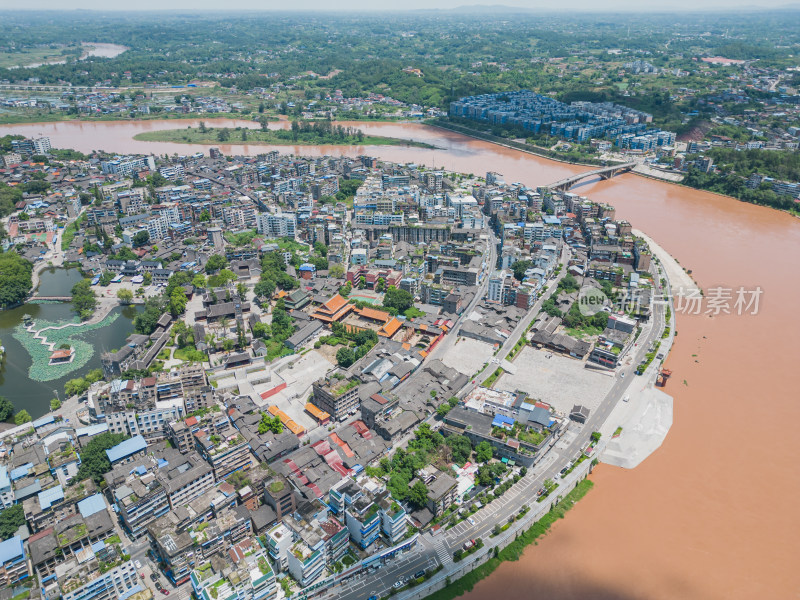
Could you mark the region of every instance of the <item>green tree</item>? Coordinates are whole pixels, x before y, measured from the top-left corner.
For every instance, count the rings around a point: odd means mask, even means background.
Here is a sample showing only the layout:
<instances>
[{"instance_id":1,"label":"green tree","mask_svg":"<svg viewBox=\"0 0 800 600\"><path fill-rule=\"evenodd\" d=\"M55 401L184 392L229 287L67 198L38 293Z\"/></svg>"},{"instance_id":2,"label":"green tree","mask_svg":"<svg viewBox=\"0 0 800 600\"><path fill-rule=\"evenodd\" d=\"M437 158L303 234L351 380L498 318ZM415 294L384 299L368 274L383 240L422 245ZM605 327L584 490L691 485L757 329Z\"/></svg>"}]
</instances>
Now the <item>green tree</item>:
<instances>
[{"instance_id":1,"label":"green tree","mask_svg":"<svg viewBox=\"0 0 800 600\"><path fill-rule=\"evenodd\" d=\"M215 273L228 266L228 262L224 255L219 254L215 254L210 256L205 266L206 273L210 274Z\"/></svg>"},{"instance_id":2,"label":"green tree","mask_svg":"<svg viewBox=\"0 0 800 600\"><path fill-rule=\"evenodd\" d=\"M493 450L491 445L488 441L484 440L479 443L475 448L476 458L478 462L485 463L491 460L493 455Z\"/></svg>"},{"instance_id":3,"label":"green tree","mask_svg":"<svg viewBox=\"0 0 800 600\"><path fill-rule=\"evenodd\" d=\"M204 209L200 213L199 217L199 221L202 222L207 222L211 220L211 216L208 210Z\"/></svg>"},{"instance_id":4,"label":"green tree","mask_svg":"<svg viewBox=\"0 0 800 600\"><path fill-rule=\"evenodd\" d=\"M463 465L469 458L472 452L472 446L470 440L466 436L460 435L455 436L448 436L444 442L451 448L453 462Z\"/></svg>"},{"instance_id":5,"label":"green tree","mask_svg":"<svg viewBox=\"0 0 800 600\"><path fill-rule=\"evenodd\" d=\"M60 409L61 405L60 399L54 398L50 400L50 407L51 411L55 411L59 409Z\"/></svg>"},{"instance_id":6,"label":"green tree","mask_svg":"<svg viewBox=\"0 0 800 600\"><path fill-rule=\"evenodd\" d=\"M259 338L266 339L270 337L271 333L271 329L269 325L265 323L259 321L254 324L252 330L254 336Z\"/></svg>"},{"instance_id":7,"label":"green tree","mask_svg":"<svg viewBox=\"0 0 800 600\"><path fill-rule=\"evenodd\" d=\"M355 357L352 349L347 347L343 347L338 350L336 354L336 358L338 365L343 368L347 368L351 366L355 361Z\"/></svg>"},{"instance_id":8,"label":"green tree","mask_svg":"<svg viewBox=\"0 0 800 600\"><path fill-rule=\"evenodd\" d=\"M520 261L516 261L512 266L512 270L515 278L519 281L523 281L525 271L533 265L532 261L528 260L522 260Z\"/></svg>"},{"instance_id":9,"label":"green tree","mask_svg":"<svg viewBox=\"0 0 800 600\"><path fill-rule=\"evenodd\" d=\"M258 426L258 433L263 434L270 432L276 434L280 434L283 430L283 424L278 416L272 416L270 413L264 412Z\"/></svg>"},{"instance_id":10,"label":"green tree","mask_svg":"<svg viewBox=\"0 0 800 600\"><path fill-rule=\"evenodd\" d=\"M33 420L29 413L24 409L22 409L16 413L14 419L16 425L22 425Z\"/></svg>"},{"instance_id":11,"label":"green tree","mask_svg":"<svg viewBox=\"0 0 800 600\"><path fill-rule=\"evenodd\" d=\"M184 313L188 300L185 292L182 287L176 287L171 293L168 305L169 312L174 317Z\"/></svg>"},{"instance_id":12,"label":"green tree","mask_svg":"<svg viewBox=\"0 0 800 600\"><path fill-rule=\"evenodd\" d=\"M7 307L22 303L27 297L32 287L32 264L14 252L0 253L0 306Z\"/></svg>"},{"instance_id":13,"label":"green tree","mask_svg":"<svg viewBox=\"0 0 800 600\"><path fill-rule=\"evenodd\" d=\"M132 241L132 247L140 247L146 245L150 239L150 235L148 231L144 230L138 232L133 236Z\"/></svg>"},{"instance_id":14,"label":"green tree","mask_svg":"<svg viewBox=\"0 0 800 600\"><path fill-rule=\"evenodd\" d=\"M418 508L422 508L426 506L429 500L428 493L428 489L424 482L417 480L410 489L410 492L408 498L410 503Z\"/></svg>"},{"instance_id":15,"label":"green tree","mask_svg":"<svg viewBox=\"0 0 800 600\"><path fill-rule=\"evenodd\" d=\"M133 299L133 293L130 289L122 288L117 291L117 297L122 304L130 304Z\"/></svg>"},{"instance_id":16,"label":"green tree","mask_svg":"<svg viewBox=\"0 0 800 600\"><path fill-rule=\"evenodd\" d=\"M399 312L404 312L413 306L413 297L408 291L397 288L394 286L390 286L384 295L383 306L389 308L395 308Z\"/></svg>"},{"instance_id":17,"label":"green tree","mask_svg":"<svg viewBox=\"0 0 800 600\"><path fill-rule=\"evenodd\" d=\"M4 422L9 420L13 414L14 410L14 405L6 397L0 396L0 422Z\"/></svg>"},{"instance_id":18,"label":"green tree","mask_svg":"<svg viewBox=\"0 0 800 600\"><path fill-rule=\"evenodd\" d=\"M72 295L72 303L75 310L82 320L88 320L94 313L97 302L95 294L91 286L91 281L88 279L83 279L74 285L71 291Z\"/></svg>"},{"instance_id":19,"label":"green tree","mask_svg":"<svg viewBox=\"0 0 800 600\"><path fill-rule=\"evenodd\" d=\"M192 280L192 284L194 288L201 289L206 289L207 281L206 277L199 273L194 276Z\"/></svg>"},{"instance_id":20,"label":"green tree","mask_svg":"<svg viewBox=\"0 0 800 600\"><path fill-rule=\"evenodd\" d=\"M157 323L163 314L166 308L166 302L163 296L149 297L145 302L145 309L134 318L134 330L138 333L146 335L152 334L157 327Z\"/></svg>"},{"instance_id":21,"label":"green tree","mask_svg":"<svg viewBox=\"0 0 800 600\"><path fill-rule=\"evenodd\" d=\"M0 539L6 540L14 536L19 528L26 523L23 505L19 503L0 511Z\"/></svg>"}]
</instances>

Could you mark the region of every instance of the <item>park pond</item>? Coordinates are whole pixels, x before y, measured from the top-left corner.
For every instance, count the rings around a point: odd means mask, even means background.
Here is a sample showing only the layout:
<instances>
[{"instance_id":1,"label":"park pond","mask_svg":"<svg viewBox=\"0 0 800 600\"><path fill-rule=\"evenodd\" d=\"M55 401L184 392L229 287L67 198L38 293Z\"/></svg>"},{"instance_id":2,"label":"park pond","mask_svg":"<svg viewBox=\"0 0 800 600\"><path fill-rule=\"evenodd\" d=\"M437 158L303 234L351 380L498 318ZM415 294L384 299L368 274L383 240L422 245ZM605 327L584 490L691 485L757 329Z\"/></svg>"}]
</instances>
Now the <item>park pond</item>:
<instances>
[{"instance_id":1,"label":"park pond","mask_svg":"<svg viewBox=\"0 0 800 600\"><path fill-rule=\"evenodd\" d=\"M54 366L48 364L49 350L25 330L24 317L29 316L36 330L49 326L59 327L69 323L79 323L70 303L34 302L0 312L0 339L5 349L5 358L0 366L0 395L9 399L17 410L26 409L35 419L49 411L50 400L58 395L63 401L64 384L67 380L85 375L89 370L101 367L101 356L103 352L116 350L121 347L134 328L132 322L139 308L133 306L114 308L99 324L50 330L43 333L57 347L62 344L68 344L75 349L75 358L71 363ZM44 295L68 295L72 286L80 277L76 270L49 269L42 272L39 290Z\"/></svg>"}]
</instances>

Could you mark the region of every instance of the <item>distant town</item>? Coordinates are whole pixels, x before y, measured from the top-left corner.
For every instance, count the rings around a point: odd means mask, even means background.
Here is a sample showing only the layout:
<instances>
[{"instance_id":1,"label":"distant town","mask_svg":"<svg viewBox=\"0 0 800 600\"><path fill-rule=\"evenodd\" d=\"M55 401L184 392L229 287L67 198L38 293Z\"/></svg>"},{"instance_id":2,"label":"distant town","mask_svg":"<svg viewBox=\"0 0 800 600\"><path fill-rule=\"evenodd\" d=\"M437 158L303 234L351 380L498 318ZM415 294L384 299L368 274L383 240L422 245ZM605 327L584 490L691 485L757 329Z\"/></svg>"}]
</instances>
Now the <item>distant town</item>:
<instances>
[{"instance_id":1,"label":"distant town","mask_svg":"<svg viewBox=\"0 0 800 600\"><path fill-rule=\"evenodd\" d=\"M11 205L4 222L3 250L31 264L31 281L51 268L78 268L83 278L60 298L29 291L20 301L73 302L77 328L98 325L120 304L135 307L134 329L121 348L101 350L102 369L70 379L45 415L26 416L0 434L1 583L26 588L31 597L77 599L177 597L261 599L311 597L368 598L444 581L466 555L502 548L519 528L541 517L574 489L592 468L599 445L620 433L610 414L655 402L670 373L660 368L672 337L668 280L654 251L611 207L567 191L504 182L502 174L469 175L361 158L307 158L270 152L254 157L225 156L219 149L186 156L84 154L52 148L49 138L8 138L0 184ZM54 328L28 316L21 333L53 369L75 372L90 347L47 344ZM588 296L603 298L588 312L580 299ZM368 590L362 576L374 573Z\"/></svg>"}]
</instances>

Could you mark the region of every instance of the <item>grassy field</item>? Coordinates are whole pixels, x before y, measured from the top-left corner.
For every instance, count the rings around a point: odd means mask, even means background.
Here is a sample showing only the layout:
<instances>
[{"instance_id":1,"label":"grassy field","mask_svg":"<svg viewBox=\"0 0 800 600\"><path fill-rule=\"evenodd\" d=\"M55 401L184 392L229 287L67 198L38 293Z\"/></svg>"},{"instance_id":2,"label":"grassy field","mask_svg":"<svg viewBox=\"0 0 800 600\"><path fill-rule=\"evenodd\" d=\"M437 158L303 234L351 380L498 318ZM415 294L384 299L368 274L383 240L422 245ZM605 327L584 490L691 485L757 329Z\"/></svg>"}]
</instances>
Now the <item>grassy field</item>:
<instances>
[{"instance_id":1,"label":"grassy field","mask_svg":"<svg viewBox=\"0 0 800 600\"><path fill-rule=\"evenodd\" d=\"M185 128L187 129L162 130L140 133L133 138L142 141L168 142L194 144L219 144L280 145L298 146L309 145L391 145L433 148L433 145L396 138L377 136L363 135L360 139L354 135L349 135L344 137L311 135L307 136L300 135L297 140L292 139L290 130L272 130L264 131L251 129L207 128L204 132L197 128ZM222 132L227 132L226 140Z\"/></svg>"},{"instance_id":2,"label":"grassy field","mask_svg":"<svg viewBox=\"0 0 800 600\"><path fill-rule=\"evenodd\" d=\"M526 547L548 532L553 523L565 516L566 512L593 487L593 481L585 479L550 511L523 533L513 542L499 553L497 557L492 558L463 577L453 582L444 588L428 596L428 600L452 600L472 590L475 585L488 576L504 561L516 561L521 557Z\"/></svg>"},{"instance_id":3,"label":"grassy field","mask_svg":"<svg viewBox=\"0 0 800 600\"><path fill-rule=\"evenodd\" d=\"M56 60L63 60L64 56L61 49L45 48L32 48L26 49L19 52L0 52L0 68L24 66L37 63L43 63Z\"/></svg>"}]
</instances>

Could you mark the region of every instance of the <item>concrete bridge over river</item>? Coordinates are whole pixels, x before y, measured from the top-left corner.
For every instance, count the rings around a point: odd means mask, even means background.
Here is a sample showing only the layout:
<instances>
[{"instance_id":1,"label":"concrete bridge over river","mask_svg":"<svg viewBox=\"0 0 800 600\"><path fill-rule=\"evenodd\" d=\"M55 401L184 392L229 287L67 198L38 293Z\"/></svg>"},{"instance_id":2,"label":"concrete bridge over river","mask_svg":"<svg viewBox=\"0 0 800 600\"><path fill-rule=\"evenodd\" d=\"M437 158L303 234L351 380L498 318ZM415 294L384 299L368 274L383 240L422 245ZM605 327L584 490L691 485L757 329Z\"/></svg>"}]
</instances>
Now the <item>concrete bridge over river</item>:
<instances>
[{"instance_id":1,"label":"concrete bridge over river","mask_svg":"<svg viewBox=\"0 0 800 600\"><path fill-rule=\"evenodd\" d=\"M604 180L608 179L620 173L629 171L636 166L636 162L627 162L597 169L563 179L551 184L543 186L553 191L565 192L580 181L588 178L598 176Z\"/></svg>"}]
</instances>

